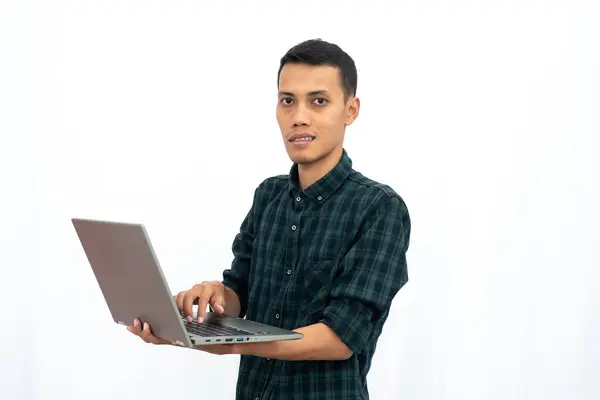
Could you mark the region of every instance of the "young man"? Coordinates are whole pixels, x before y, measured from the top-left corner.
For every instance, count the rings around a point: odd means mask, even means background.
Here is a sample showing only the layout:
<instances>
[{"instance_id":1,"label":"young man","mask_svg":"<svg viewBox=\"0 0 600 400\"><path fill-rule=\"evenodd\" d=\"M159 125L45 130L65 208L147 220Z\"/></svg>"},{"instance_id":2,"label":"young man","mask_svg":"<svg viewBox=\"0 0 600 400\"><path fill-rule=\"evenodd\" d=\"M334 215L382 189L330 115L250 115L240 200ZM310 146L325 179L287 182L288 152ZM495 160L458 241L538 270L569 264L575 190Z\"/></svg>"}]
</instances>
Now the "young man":
<instances>
[{"instance_id":1,"label":"young man","mask_svg":"<svg viewBox=\"0 0 600 400\"><path fill-rule=\"evenodd\" d=\"M253 204L233 242L234 259L230 268L225 270L222 282L203 282L175 296L177 307L193 319L193 303L198 303L198 320L202 320L208 303L216 312L239 316L303 333L303 339L281 342L201 346L196 348L213 354L241 354L237 390L237 399L365 399L369 397L366 378L376 346L394 296L408 280L406 261L411 225L408 211L401 197L389 187L369 179L352 169L352 163L343 146L345 130L358 117L360 102L356 96L357 74L353 60L336 45L319 40L310 40L291 48L281 60L278 78L278 100L276 114L286 151L293 162L289 175L272 177L262 182L254 193ZM149 325L142 326L137 319L129 329L147 342L160 344L168 342L152 335Z\"/></svg>"}]
</instances>

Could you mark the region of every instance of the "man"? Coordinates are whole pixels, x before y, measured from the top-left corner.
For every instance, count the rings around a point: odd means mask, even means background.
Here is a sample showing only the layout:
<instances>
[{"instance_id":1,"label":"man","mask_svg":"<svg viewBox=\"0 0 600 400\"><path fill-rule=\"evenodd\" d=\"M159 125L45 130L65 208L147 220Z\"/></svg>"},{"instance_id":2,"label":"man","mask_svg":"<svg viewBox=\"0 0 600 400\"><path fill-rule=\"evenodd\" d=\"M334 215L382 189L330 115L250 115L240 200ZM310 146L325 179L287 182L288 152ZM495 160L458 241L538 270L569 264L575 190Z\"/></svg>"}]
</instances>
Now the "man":
<instances>
[{"instance_id":1,"label":"man","mask_svg":"<svg viewBox=\"0 0 600 400\"><path fill-rule=\"evenodd\" d=\"M353 60L336 45L320 40L309 40L290 49L281 60L278 78L278 100L276 114L286 150L293 164L289 175L272 177L262 182L255 191L252 207L244 220L232 246L234 257L231 268L224 270L222 282L203 282L175 296L177 306L189 319L193 318L193 304L198 303L198 318L201 322L208 304L217 312L233 316L239 316L303 333L301 340L279 342L198 346L198 349L216 354L241 354L237 391L237 399L364 399L369 397L366 378L376 346L394 296L407 281L406 252L409 244L410 218L404 202L390 187L371 180L352 169L352 163L343 146L346 127L353 123L359 114L360 102L356 96L357 74ZM129 329L147 342L160 344L168 342L152 335L149 325L142 326L137 319Z\"/></svg>"}]
</instances>

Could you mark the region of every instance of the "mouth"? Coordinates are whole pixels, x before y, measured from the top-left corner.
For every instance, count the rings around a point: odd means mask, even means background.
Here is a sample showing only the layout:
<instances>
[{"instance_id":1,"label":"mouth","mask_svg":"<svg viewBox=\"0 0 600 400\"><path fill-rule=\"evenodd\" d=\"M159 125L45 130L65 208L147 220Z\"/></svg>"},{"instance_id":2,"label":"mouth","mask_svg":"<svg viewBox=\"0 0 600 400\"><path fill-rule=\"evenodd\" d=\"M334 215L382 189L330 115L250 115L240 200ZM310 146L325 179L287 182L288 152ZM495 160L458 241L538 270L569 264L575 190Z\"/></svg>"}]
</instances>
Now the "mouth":
<instances>
[{"instance_id":1,"label":"mouth","mask_svg":"<svg viewBox=\"0 0 600 400\"><path fill-rule=\"evenodd\" d=\"M289 136L288 141L297 145L305 145L312 142L316 139L315 135L309 132L296 132Z\"/></svg>"},{"instance_id":2,"label":"mouth","mask_svg":"<svg viewBox=\"0 0 600 400\"><path fill-rule=\"evenodd\" d=\"M315 137L311 136L304 136L300 137L296 137L289 140L289 141L294 143L301 142L311 142L315 140Z\"/></svg>"}]
</instances>

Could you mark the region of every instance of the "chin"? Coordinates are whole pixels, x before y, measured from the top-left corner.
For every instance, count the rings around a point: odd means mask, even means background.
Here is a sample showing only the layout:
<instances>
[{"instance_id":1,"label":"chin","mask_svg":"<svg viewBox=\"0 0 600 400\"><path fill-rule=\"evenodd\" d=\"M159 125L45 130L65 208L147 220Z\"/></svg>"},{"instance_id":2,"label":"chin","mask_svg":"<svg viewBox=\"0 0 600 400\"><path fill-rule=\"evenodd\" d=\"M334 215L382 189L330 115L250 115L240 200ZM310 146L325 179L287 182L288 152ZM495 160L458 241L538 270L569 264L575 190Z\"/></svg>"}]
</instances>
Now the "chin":
<instances>
[{"instance_id":1,"label":"chin","mask_svg":"<svg viewBox=\"0 0 600 400\"><path fill-rule=\"evenodd\" d=\"M292 162L299 164L310 164L315 162L322 158L320 154L312 152L296 151L288 151L288 155Z\"/></svg>"},{"instance_id":2,"label":"chin","mask_svg":"<svg viewBox=\"0 0 600 400\"><path fill-rule=\"evenodd\" d=\"M290 159L297 164L304 165L313 164L321 160L327 156L327 153L323 154L319 153L315 153L317 154L290 154Z\"/></svg>"},{"instance_id":3,"label":"chin","mask_svg":"<svg viewBox=\"0 0 600 400\"><path fill-rule=\"evenodd\" d=\"M309 164L315 161L315 160L311 158L306 156L290 155L290 159L293 163L300 164Z\"/></svg>"},{"instance_id":4,"label":"chin","mask_svg":"<svg viewBox=\"0 0 600 400\"><path fill-rule=\"evenodd\" d=\"M325 158L332 153L335 149L319 148L310 148L301 150L288 148L286 146L286 150L290 159L295 163L302 165L312 164L317 162Z\"/></svg>"}]
</instances>

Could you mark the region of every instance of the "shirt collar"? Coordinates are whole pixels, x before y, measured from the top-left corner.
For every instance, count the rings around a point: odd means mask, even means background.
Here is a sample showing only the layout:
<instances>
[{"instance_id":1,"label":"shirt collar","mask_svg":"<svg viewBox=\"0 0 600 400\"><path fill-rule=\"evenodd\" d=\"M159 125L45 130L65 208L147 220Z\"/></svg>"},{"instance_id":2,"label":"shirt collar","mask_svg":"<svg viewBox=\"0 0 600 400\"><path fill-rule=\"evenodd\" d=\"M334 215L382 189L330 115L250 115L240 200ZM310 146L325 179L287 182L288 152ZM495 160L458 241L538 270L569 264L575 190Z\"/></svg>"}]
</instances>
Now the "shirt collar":
<instances>
[{"instance_id":1,"label":"shirt collar","mask_svg":"<svg viewBox=\"0 0 600 400\"><path fill-rule=\"evenodd\" d=\"M323 202L336 192L349 175L352 169L352 161L349 157L345 149L343 149L342 155L339 161L333 169L320 179L304 190L303 193L310 198L318 202ZM298 182L298 164L294 163L291 168L289 176L289 192L293 195L300 190Z\"/></svg>"}]
</instances>

